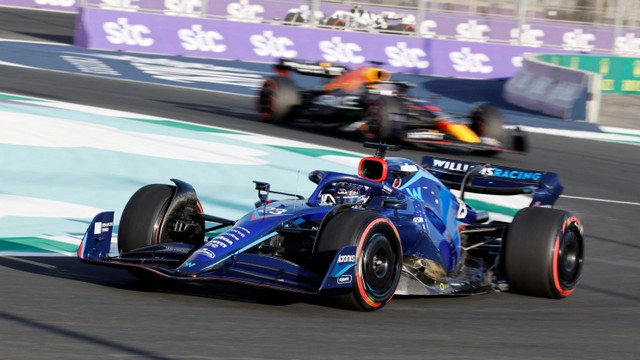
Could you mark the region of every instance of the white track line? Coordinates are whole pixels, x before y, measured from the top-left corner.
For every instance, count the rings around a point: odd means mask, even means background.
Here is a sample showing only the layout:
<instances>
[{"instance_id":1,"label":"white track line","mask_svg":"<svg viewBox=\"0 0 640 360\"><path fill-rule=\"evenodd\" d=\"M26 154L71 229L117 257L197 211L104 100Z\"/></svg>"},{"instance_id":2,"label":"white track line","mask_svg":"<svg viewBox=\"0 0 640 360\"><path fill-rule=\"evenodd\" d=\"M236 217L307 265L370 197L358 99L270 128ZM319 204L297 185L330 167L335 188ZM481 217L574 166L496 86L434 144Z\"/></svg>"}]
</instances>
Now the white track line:
<instances>
[{"instance_id":1,"label":"white track line","mask_svg":"<svg viewBox=\"0 0 640 360\"><path fill-rule=\"evenodd\" d=\"M19 262L25 263L27 264L45 268L51 270L53 270L57 268L56 266L42 263L34 261L16 257L10 256L6 256L2 258L9 259Z\"/></svg>"},{"instance_id":2,"label":"white track line","mask_svg":"<svg viewBox=\"0 0 640 360\"><path fill-rule=\"evenodd\" d=\"M575 196L561 195L560 197L564 198L575 199L592 201L601 202L611 203L622 204L627 205L640 206L640 203L636 202L632 202L613 200L603 199L584 197Z\"/></svg>"}]
</instances>

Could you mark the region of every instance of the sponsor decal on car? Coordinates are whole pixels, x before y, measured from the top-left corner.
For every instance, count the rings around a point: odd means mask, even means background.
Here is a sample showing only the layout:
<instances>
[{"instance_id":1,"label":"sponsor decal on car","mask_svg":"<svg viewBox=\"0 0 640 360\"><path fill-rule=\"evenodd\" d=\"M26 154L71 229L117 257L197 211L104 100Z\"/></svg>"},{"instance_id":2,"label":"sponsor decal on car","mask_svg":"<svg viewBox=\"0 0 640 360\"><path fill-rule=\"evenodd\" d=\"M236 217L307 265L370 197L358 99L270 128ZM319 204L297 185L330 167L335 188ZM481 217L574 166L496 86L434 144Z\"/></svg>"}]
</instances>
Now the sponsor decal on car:
<instances>
[{"instance_id":1,"label":"sponsor decal on car","mask_svg":"<svg viewBox=\"0 0 640 360\"><path fill-rule=\"evenodd\" d=\"M421 131L417 132L411 132L407 133L407 139L424 140L440 140L444 139L445 134L440 132L432 131Z\"/></svg>"},{"instance_id":2,"label":"sponsor decal on car","mask_svg":"<svg viewBox=\"0 0 640 360\"><path fill-rule=\"evenodd\" d=\"M338 260L338 264L347 263L354 263L356 260L356 256L354 255L339 255Z\"/></svg>"},{"instance_id":3,"label":"sponsor decal on car","mask_svg":"<svg viewBox=\"0 0 640 360\"><path fill-rule=\"evenodd\" d=\"M210 249L205 247L199 251L200 253L201 254L211 259L215 258L216 256L214 252Z\"/></svg>"},{"instance_id":4,"label":"sponsor decal on car","mask_svg":"<svg viewBox=\"0 0 640 360\"><path fill-rule=\"evenodd\" d=\"M486 176L517 180L528 180L539 181L543 174L540 172L536 172L514 169L509 169L497 167L485 167L480 172L480 174ZM433 163L433 167L446 169L447 170L459 172L466 172L477 165L467 163L444 160L438 159L434 159Z\"/></svg>"},{"instance_id":5,"label":"sponsor decal on car","mask_svg":"<svg viewBox=\"0 0 640 360\"><path fill-rule=\"evenodd\" d=\"M464 172L468 171L471 167L471 165L466 163L462 163L451 161L442 160L438 159L434 159L433 166L438 168L442 168L453 171Z\"/></svg>"},{"instance_id":6,"label":"sponsor decal on car","mask_svg":"<svg viewBox=\"0 0 640 360\"><path fill-rule=\"evenodd\" d=\"M113 224L112 222L104 223L100 222L96 222L94 225L94 234L100 234L104 232L108 232L110 231Z\"/></svg>"},{"instance_id":7,"label":"sponsor decal on car","mask_svg":"<svg viewBox=\"0 0 640 360\"><path fill-rule=\"evenodd\" d=\"M325 95L321 95L314 99L314 104L344 109L359 109L359 96L345 96Z\"/></svg>"},{"instance_id":8,"label":"sponsor decal on car","mask_svg":"<svg viewBox=\"0 0 640 360\"><path fill-rule=\"evenodd\" d=\"M542 173L538 172L523 171L521 170L505 169L494 167L496 168L484 168L481 172L481 174L487 176L504 178L508 179L529 180L539 181L542 176Z\"/></svg>"}]
</instances>

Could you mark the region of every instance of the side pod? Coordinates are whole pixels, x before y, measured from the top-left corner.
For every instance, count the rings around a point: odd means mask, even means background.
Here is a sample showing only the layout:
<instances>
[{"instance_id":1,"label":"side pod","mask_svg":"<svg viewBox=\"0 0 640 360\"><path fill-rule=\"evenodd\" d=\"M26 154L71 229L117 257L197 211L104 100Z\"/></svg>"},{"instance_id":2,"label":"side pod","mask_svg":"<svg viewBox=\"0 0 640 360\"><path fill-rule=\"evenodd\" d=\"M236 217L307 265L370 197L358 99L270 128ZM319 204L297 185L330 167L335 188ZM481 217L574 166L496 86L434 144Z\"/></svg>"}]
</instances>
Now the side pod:
<instances>
[{"instance_id":1,"label":"side pod","mask_svg":"<svg viewBox=\"0 0 640 360\"><path fill-rule=\"evenodd\" d=\"M94 217L86 231L77 252L77 255L80 260L87 261L98 261L106 259L109 255L112 235L114 212L112 211L108 211L100 213Z\"/></svg>"}]
</instances>

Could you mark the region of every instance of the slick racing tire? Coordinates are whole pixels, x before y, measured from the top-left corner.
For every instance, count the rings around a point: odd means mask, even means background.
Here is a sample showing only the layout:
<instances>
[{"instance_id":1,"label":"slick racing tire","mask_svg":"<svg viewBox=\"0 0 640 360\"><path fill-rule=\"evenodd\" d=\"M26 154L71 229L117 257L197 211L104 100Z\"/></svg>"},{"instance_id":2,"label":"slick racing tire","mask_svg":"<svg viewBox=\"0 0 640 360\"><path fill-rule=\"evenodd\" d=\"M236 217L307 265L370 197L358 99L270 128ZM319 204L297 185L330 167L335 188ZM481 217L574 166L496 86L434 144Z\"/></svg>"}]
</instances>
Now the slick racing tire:
<instances>
[{"instance_id":1,"label":"slick racing tire","mask_svg":"<svg viewBox=\"0 0 640 360\"><path fill-rule=\"evenodd\" d=\"M121 217L118 233L118 248L120 253L124 253L139 248L148 246L159 243L160 235L160 226L164 217L171 199L175 190L174 186L159 184L151 184L143 187L136 191L126 204Z\"/></svg>"},{"instance_id":2,"label":"slick racing tire","mask_svg":"<svg viewBox=\"0 0 640 360\"><path fill-rule=\"evenodd\" d=\"M503 127L504 123L504 119L499 109L488 104L481 104L470 113L471 124L470 128L480 137L486 137L495 139L504 144L506 137L506 133ZM480 150L476 151L479 155L490 156L497 154L499 151L491 150Z\"/></svg>"},{"instance_id":3,"label":"slick racing tire","mask_svg":"<svg viewBox=\"0 0 640 360\"><path fill-rule=\"evenodd\" d=\"M258 100L258 111L262 121L277 124L288 124L292 119L296 108L301 102L301 96L297 88L292 80L288 78L280 76L275 76L266 79L259 93Z\"/></svg>"},{"instance_id":4,"label":"slick racing tire","mask_svg":"<svg viewBox=\"0 0 640 360\"><path fill-rule=\"evenodd\" d=\"M367 122L368 128L366 136L373 140L387 141L394 137L394 118L406 113L402 102L397 97L385 96L379 96L368 101L365 111L363 120Z\"/></svg>"},{"instance_id":5,"label":"slick racing tire","mask_svg":"<svg viewBox=\"0 0 640 360\"><path fill-rule=\"evenodd\" d=\"M402 251L398 233L392 222L382 215L366 210L348 210L338 212L321 228L314 252L321 261L332 260L339 249L345 246L357 246L356 254L354 276L350 293L331 296L329 300L339 307L355 310L366 311L378 310L391 300L396 290L401 275L402 265Z\"/></svg>"},{"instance_id":6,"label":"slick racing tire","mask_svg":"<svg viewBox=\"0 0 640 360\"><path fill-rule=\"evenodd\" d=\"M568 212L556 209L531 207L522 209L518 212L508 230L503 246L504 268L511 291L547 298L563 298L570 295L577 286L582 270L584 258L584 252L583 229L579 219Z\"/></svg>"}]
</instances>

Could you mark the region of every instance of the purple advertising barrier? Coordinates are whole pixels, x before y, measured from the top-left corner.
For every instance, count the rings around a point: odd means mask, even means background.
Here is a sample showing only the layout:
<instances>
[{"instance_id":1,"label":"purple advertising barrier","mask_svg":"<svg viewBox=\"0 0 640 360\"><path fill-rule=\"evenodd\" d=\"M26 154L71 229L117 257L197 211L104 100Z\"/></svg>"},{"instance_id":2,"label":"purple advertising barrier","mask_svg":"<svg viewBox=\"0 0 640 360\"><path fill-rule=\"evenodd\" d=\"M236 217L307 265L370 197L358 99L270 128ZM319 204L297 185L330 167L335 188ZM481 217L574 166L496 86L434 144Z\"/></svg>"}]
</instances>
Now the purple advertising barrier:
<instances>
[{"instance_id":1,"label":"purple advertising barrier","mask_svg":"<svg viewBox=\"0 0 640 360\"><path fill-rule=\"evenodd\" d=\"M179 16L202 17L206 14L205 10L208 0L85 0L85 6L88 7L106 10L111 10L131 12L141 12L162 14L172 16ZM214 3L217 1L209 1Z\"/></svg>"},{"instance_id":2,"label":"purple advertising barrier","mask_svg":"<svg viewBox=\"0 0 640 360\"><path fill-rule=\"evenodd\" d=\"M549 52L550 49L469 42L332 30L320 30L311 28L191 18L84 8L78 18L75 40L76 45L91 48L249 61L274 62L281 57L328 61L353 66L367 65L371 61L381 61L388 70L396 72L468 78L503 78L511 76L520 65L523 52Z\"/></svg>"},{"instance_id":3,"label":"purple advertising barrier","mask_svg":"<svg viewBox=\"0 0 640 360\"><path fill-rule=\"evenodd\" d=\"M207 3L206 15L218 18L225 18L232 21L251 22L257 22L277 20L284 20L290 9L300 9L302 10L311 8L311 1L271 0L218 0Z\"/></svg>"},{"instance_id":4,"label":"purple advertising barrier","mask_svg":"<svg viewBox=\"0 0 640 360\"><path fill-rule=\"evenodd\" d=\"M68 12L78 12L80 7L80 0L0 0L0 6L5 6L36 9L51 10L55 11Z\"/></svg>"},{"instance_id":5,"label":"purple advertising barrier","mask_svg":"<svg viewBox=\"0 0 640 360\"><path fill-rule=\"evenodd\" d=\"M451 38L464 41L485 42L502 42L510 44L519 44L531 47L555 47L571 51L580 51L589 52L595 49L608 50L613 49L613 28L573 24L568 24L539 21L530 21L519 29L517 19L475 16L467 16L452 14L433 14L425 13L425 19L418 28L422 36Z\"/></svg>"},{"instance_id":6,"label":"purple advertising barrier","mask_svg":"<svg viewBox=\"0 0 640 360\"><path fill-rule=\"evenodd\" d=\"M542 47L587 53L601 53L614 52L621 55L640 56L640 29L623 29L622 33L614 40L614 28L538 20L529 20L518 29L518 19L497 16L495 12L488 16L436 12L426 9L421 23L412 25L419 36L428 38L457 40L466 42L491 43L500 43L532 47ZM141 12L185 17L226 19L230 21L256 23L278 21L284 20L290 11L295 11L306 20L310 18L311 0L281 0L88 0L0 0L0 6L10 6L72 12L77 12L81 3L90 8L128 12ZM418 18L417 9L384 7L371 4L363 4L360 8L379 15L383 12L393 12L411 16L414 21ZM319 9L326 20L337 11L349 12L352 5L340 3L321 2ZM400 24L400 20L388 20L389 27ZM406 28L401 26L395 30L402 30Z\"/></svg>"},{"instance_id":7,"label":"purple advertising barrier","mask_svg":"<svg viewBox=\"0 0 640 360\"><path fill-rule=\"evenodd\" d=\"M414 25L417 32L424 37L454 39L475 42L501 42L532 47L556 47L571 51L591 52L595 49L610 50L614 48L613 31L611 27L606 27L539 21L529 21L520 30L516 18L504 18L497 16L477 16L466 14L457 14L433 12L426 10L423 15L423 22ZM219 0L210 2L207 8L207 16L223 17L233 21L256 22L276 20L284 20L286 15L291 9L308 11L311 6L309 1L265 0ZM418 11L408 8L392 8L363 4L360 8L379 14L385 11L413 15L415 21ZM351 5L321 2L319 9L327 19L337 11L351 11Z\"/></svg>"},{"instance_id":8,"label":"purple advertising barrier","mask_svg":"<svg viewBox=\"0 0 640 360\"><path fill-rule=\"evenodd\" d=\"M312 2L308 0L217 0L208 2L206 14L210 16L219 18L223 17L229 20L251 22L256 22L278 20L285 20L286 16L289 12L298 12L303 15L302 19L309 20L308 13L312 8ZM336 11L349 12L353 7L348 4L321 2L318 10L322 13L315 19L330 18ZM392 12L406 14L411 14L415 17L417 12L417 8L402 8L384 7L367 4L362 4L359 8L378 14L385 12Z\"/></svg>"}]
</instances>

